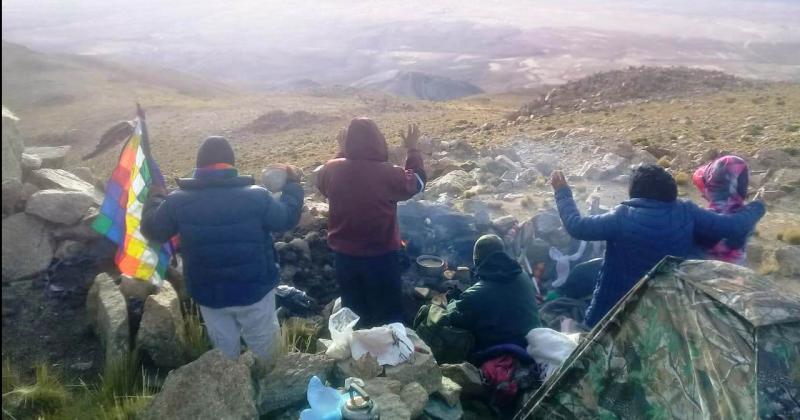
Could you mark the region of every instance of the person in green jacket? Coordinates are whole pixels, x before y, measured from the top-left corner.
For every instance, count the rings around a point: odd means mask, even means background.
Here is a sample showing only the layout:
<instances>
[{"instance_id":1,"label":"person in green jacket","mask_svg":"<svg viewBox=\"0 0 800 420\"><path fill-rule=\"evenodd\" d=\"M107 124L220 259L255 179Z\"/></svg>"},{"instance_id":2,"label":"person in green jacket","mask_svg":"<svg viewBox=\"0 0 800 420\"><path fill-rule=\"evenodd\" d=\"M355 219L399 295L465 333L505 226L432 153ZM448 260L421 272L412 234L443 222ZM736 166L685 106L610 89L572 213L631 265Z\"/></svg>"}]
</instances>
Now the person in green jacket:
<instances>
[{"instance_id":1,"label":"person in green jacket","mask_svg":"<svg viewBox=\"0 0 800 420\"><path fill-rule=\"evenodd\" d=\"M469 331L475 336L475 352L481 351L496 345L505 344L514 344L524 348L527 346L526 335L530 330L539 326L539 320L535 289L531 279L524 274L519 264L505 252L502 239L495 235L483 235L475 244L473 257L478 281L461 295L460 299L451 301L448 305L446 314L441 323Z\"/></svg>"}]
</instances>

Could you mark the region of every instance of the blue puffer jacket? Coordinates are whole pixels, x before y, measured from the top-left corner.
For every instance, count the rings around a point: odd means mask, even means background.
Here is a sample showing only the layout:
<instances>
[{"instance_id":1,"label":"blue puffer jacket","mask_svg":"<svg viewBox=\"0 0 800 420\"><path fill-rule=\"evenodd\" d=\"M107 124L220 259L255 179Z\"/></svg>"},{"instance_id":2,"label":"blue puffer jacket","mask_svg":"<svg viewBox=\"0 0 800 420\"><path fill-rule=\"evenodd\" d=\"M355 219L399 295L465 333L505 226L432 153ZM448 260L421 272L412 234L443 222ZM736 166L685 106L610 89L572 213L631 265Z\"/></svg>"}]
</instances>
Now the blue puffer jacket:
<instances>
[{"instance_id":1,"label":"blue puffer jacket","mask_svg":"<svg viewBox=\"0 0 800 420\"><path fill-rule=\"evenodd\" d=\"M164 199L154 198L148 201L143 211L142 232L150 240L165 242L176 234L180 235L181 250L184 260L184 272L189 293L198 304L213 308L250 305L259 301L278 284L278 266L271 233L289 230L298 223L303 205L303 189L298 183L290 183L285 186L280 200L275 200L266 189L253 185L253 177L231 177L233 178L185 179L179 180L180 189L172 193Z\"/></svg>"},{"instance_id":2,"label":"blue puffer jacket","mask_svg":"<svg viewBox=\"0 0 800 420\"><path fill-rule=\"evenodd\" d=\"M670 203L647 199L636 198L624 202L606 214L582 217L568 187L563 187L554 193L560 216L567 232L576 239L596 241L603 240L607 242L604 262L585 321L591 328L652 268L665 256L690 257L695 250L694 239L696 235L713 238L718 241L724 238L742 238L748 235L765 212L764 204L758 201L750 203L737 214L723 215L699 208L693 202L678 200Z\"/></svg>"}]
</instances>

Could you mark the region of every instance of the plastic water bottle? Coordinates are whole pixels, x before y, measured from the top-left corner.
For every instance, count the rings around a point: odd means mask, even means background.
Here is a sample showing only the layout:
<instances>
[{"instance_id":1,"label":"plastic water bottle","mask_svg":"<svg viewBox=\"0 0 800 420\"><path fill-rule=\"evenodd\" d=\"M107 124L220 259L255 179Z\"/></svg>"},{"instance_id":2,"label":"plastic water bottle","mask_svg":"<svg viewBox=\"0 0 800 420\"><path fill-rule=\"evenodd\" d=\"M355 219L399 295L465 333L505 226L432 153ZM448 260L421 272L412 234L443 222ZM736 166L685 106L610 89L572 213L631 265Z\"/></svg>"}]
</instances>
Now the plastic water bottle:
<instances>
[{"instance_id":1,"label":"plastic water bottle","mask_svg":"<svg viewBox=\"0 0 800 420\"><path fill-rule=\"evenodd\" d=\"M341 410L342 398L340 394L336 389L325 386L317 376L313 376L310 380L307 390L307 399L311 409L302 410L300 420L341 420Z\"/></svg>"}]
</instances>

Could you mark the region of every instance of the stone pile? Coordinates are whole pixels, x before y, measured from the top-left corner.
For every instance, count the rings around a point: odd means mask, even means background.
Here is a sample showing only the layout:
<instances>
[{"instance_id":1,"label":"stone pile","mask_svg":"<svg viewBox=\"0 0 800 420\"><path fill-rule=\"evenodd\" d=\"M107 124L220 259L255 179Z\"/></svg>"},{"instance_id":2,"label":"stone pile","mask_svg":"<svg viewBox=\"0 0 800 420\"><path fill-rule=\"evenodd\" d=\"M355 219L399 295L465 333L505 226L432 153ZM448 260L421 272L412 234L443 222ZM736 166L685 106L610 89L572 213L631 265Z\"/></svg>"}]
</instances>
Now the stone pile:
<instances>
[{"instance_id":1,"label":"stone pile","mask_svg":"<svg viewBox=\"0 0 800 420\"><path fill-rule=\"evenodd\" d=\"M188 361L188 347L184 319L180 297L170 282L166 280L159 289L148 283L125 277L115 278L107 273L101 273L95 279L88 293L86 304L90 325L95 333L100 339L104 349L106 363L121 360L129 355L132 351L139 352L149 363L158 368L171 369L179 367ZM136 302L143 303L141 315L135 312Z\"/></svg>"},{"instance_id":2,"label":"stone pile","mask_svg":"<svg viewBox=\"0 0 800 420\"><path fill-rule=\"evenodd\" d=\"M88 168L75 168L78 175L62 168L70 151L70 146L48 147L24 147L24 141L16 128L15 117L4 109L3 119L2 242L2 275L4 283L33 277L44 272L55 263L70 264L88 260L107 260L113 257L113 251L103 239L89 227L97 216L103 195L101 189Z\"/></svg>"},{"instance_id":3,"label":"stone pile","mask_svg":"<svg viewBox=\"0 0 800 420\"><path fill-rule=\"evenodd\" d=\"M598 73L554 88L542 95L534 101L523 106L513 117L547 115L558 111L569 112L573 111L584 112L601 111L630 102L656 100L674 97L711 93L724 89L751 85L752 83L723 72L683 68L635 67Z\"/></svg>"},{"instance_id":4,"label":"stone pile","mask_svg":"<svg viewBox=\"0 0 800 420\"><path fill-rule=\"evenodd\" d=\"M3 168L2 275L4 284L43 276L50 280L60 266L88 263L93 267L113 263L115 246L91 228L103 198L101 185L88 168L78 168L68 171L63 168L70 151L70 146L48 147L25 147L15 125L15 117L3 109ZM91 283L86 300L89 323L103 345L107 362L124 359L133 350L139 351L159 368L175 368L186 362L186 341L179 294L167 281L159 291L147 283L131 279L116 279L102 272ZM170 278L183 288L178 274L172 269ZM65 286L79 288L85 286L69 284ZM51 285L57 290L64 285Z\"/></svg>"},{"instance_id":5,"label":"stone pile","mask_svg":"<svg viewBox=\"0 0 800 420\"><path fill-rule=\"evenodd\" d=\"M309 200L305 205L298 227L292 232L283 235L275 244L281 266L281 284L295 287L305 292L321 304L325 304L339 296L333 265L334 256L327 244L327 221L328 207L326 203Z\"/></svg>"}]
</instances>

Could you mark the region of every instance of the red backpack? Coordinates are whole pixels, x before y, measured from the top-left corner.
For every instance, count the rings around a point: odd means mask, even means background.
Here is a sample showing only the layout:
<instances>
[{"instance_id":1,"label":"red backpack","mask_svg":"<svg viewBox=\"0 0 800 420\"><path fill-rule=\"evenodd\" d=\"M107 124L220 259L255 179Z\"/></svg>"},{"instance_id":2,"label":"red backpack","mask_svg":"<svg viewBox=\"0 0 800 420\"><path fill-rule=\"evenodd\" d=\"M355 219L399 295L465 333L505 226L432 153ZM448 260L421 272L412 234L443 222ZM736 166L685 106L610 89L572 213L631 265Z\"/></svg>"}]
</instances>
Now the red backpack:
<instances>
[{"instance_id":1,"label":"red backpack","mask_svg":"<svg viewBox=\"0 0 800 420\"><path fill-rule=\"evenodd\" d=\"M514 379L514 373L517 368L517 361L515 357L509 354L505 354L488 360L481 365L481 368L486 384L492 388L492 402L499 407L507 406L513 403L518 391L518 385Z\"/></svg>"}]
</instances>

